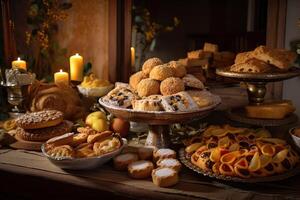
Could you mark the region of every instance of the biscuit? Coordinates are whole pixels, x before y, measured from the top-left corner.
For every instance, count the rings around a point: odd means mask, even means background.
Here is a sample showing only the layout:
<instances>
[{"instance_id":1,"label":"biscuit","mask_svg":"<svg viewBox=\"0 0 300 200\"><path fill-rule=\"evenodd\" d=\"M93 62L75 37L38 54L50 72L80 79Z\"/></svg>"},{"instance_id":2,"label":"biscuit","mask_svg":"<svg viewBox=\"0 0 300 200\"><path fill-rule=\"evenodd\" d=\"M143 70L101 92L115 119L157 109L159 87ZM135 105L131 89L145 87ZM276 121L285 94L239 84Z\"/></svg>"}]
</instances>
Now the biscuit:
<instances>
[{"instance_id":1,"label":"biscuit","mask_svg":"<svg viewBox=\"0 0 300 200\"><path fill-rule=\"evenodd\" d=\"M175 72L174 68L170 67L167 65L157 65L159 66L155 66L151 71L149 77L152 79L159 80L157 81L162 81L166 79L166 78L173 77L175 73Z\"/></svg>"},{"instance_id":2,"label":"biscuit","mask_svg":"<svg viewBox=\"0 0 300 200\"><path fill-rule=\"evenodd\" d=\"M160 92L160 83L156 80L149 78L141 80L137 86L137 92L140 97L146 97L152 95L161 93Z\"/></svg>"},{"instance_id":3,"label":"biscuit","mask_svg":"<svg viewBox=\"0 0 300 200\"><path fill-rule=\"evenodd\" d=\"M185 86L183 81L180 78L170 77L162 81L160 87L160 91L162 94L163 95L171 95L185 90Z\"/></svg>"},{"instance_id":4,"label":"biscuit","mask_svg":"<svg viewBox=\"0 0 300 200\"><path fill-rule=\"evenodd\" d=\"M163 63L159 58L153 57L155 58L151 58L144 62L143 67L142 65L142 70L144 74L148 75L153 68L158 65L162 65Z\"/></svg>"},{"instance_id":5,"label":"biscuit","mask_svg":"<svg viewBox=\"0 0 300 200\"><path fill-rule=\"evenodd\" d=\"M123 171L121 170L127 170L128 165L132 163L133 162L138 161L138 155L134 153L124 153L126 154L121 154L117 156L113 159L114 164L114 168L117 170Z\"/></svg>"},{"instance_id":6,"label":"biscuit","mask_svg":"<svg viewBox=\"0 0 300 200\"><path fill-rule=\"evenodd\" d=\"M259 46L254 50L253 55L254 58L261 60L265 62L273 65L281 69L288 69L295 60L297 58L297 54L293 52L283 49L272 49L265 46Z\"/></svg>"},{"instance_id":7,"label":"biscuit","mask_svg":"<svg viewBox=\"0 0 300 200\"><path fill-rule=\"evenodd\" d=\"M142 111L160 111L162 110L161 101L162 100L154 100L146 98L145 99L137 100L133 100L132 103L133 110Z\"/></svg>"},{"instance_id":8,"label":"biscuit","mask_svg":"<svg viewBox=\"0 0 300 200\"><path fill-rule=\"evenodd\" d=\"M45 141L50 139L51 138L62 135L71 131L72 127L72 124L67 122L68 121L64 121L58 125L51 127L44 128L38 129L28 129L26 130L19 127L18 129L17 127L16 134L18 134L23 140L30 141Z\"/></svg>"},{"instance_id":9,"label":"biscuit","mask_svg":"<svg viewBox=\"0 0 300 200\"><path fill-rule=\"evenodd\" d=\"M52 157L57 158L73 158L74 156L74 151L72 147L68 145L63 145L61 146L57 146L47 151L47 154Z\"/></svg>"},{"instance_id":10,"label":"biscuit","mask_svg":"<svg viewBox=\"0 0 300 200\"><path fill-rule=\"evenodd\" d=\"M152 162L143 160L139 160L141 161L136 161L129 164L128 167L128 172L131 177L137 179L142 179L147 178L151 176L151 173L154 167Z\"/></svg>"},{"instance_id":11,"label":"biscuit","mask_svg":"<svg viewBox=\"0 0 300 200\"><path fill-rule=\"evenodd\" d=\"M63 121L63 113L59 111L55 110L45 110L36 112L28 113L27 113L17 118L16 121L17 126L18 126L24 129L37 129L55 126L59 124Z\"/></svg>"},{"instance_id":12,"label":"biscuit","mask_svg":"<svg viewBox=\"0 0 300 200\"><path fill-rule=\"evenodd\" d=\"M248 60L244 63L235 64L230 67L230 71L236 72L253 73L262 73L271 71L272 67L266 63L260 60L253 58L249 60Z\"/></svg>"},{"instance_id":13,"label":"biscuit","mask_svg":"<svg viewBox=\"0 0 300 200\"><path fill-rule=\"evenodd\" d=\"M87 138L87 143L93 143L97 141L100 141L110 136L112 136L113 133L110 131L104 131L104 132L93 134L95 135L89 135Z\"/></svg>"},{"instance_id":14,"label":"biscuit","mask_svg":"<svg viewBox=\"0 0 300 200\"><path fill-rule=\"evenodd\" d=\"M194 76L190 74L188 74L182 78L182 80L183 82L186 87L190 87L198 89L204 89L204 84L198 79Z\"/></svg>"},{"instance_id":15,"label":"biscuit","mask_svg":"<svg viewBox=\"0 0 300 200\"><path fill-rule=\"evenodd\" d=\"M244 63L249 60L253 58L253 51L247 51L249 52L245 52L239 53L237 54L234 62L235 64Z\"/></svg>"},{"instance_id":16,"label":"biscuit","mask_svg":"<svg viewBox=\"0 0 300 200\"><path fill-rule=\"evenodd\" d=\"M165 167L173 169L178 172L179 172L181 168L181 164L177 159L171 158L166 158L158 160L156 164L157 164L158 167Z\"/></svg>"},{"instance_id":17,"label":"biscuit","mask_svg":"<svg viewBox=\"0 0 300 200\"><path fill-rule=\"evenodd\" d=\"M137 89L137 86L139 82L143 79L147 78L147 75L145 74L141 71L140 71L138 72L137 72L134 74L130 76L129 81L130 86L135 90Z\"/></svg>"},{"instance_id":18,"label":"biscuit","mask_svg":"<svg viewBox=\"0 0 300 200\"><path fill-rule=\"evenodd\" d=\"M177 159L176 158L176 152L174 150L166 148L162 148L162 149L155 150L153 153L153 159L155 163L160 159L171 158Z\"/></svg>"},{"instance_id":19,"label":"biscuit","mask_svg":"<svg viewBox=\"0 0 300 200\"><path fill-rule=\"evenodd\" d=\"M178 174L174 169L162 167L160 167L158 168L153 170L152 173L152 180L154 184L160 187L169 187L174 185L178 183L179 180L178 175Z\"/></svg>"},{"instance_id":20,"label":"biscuit","mask_svg":"<svg viewBox=\"0 0 300 200\"><path fill-rule=\"evenodd\" d=\"M174 69L174 76L177 77L181 78L181 77L185 76L187 72L185 66L180 63L180 62L175 61L171 61L167 64L170 64L168 65Z\"/></svg>"}]
</instances>

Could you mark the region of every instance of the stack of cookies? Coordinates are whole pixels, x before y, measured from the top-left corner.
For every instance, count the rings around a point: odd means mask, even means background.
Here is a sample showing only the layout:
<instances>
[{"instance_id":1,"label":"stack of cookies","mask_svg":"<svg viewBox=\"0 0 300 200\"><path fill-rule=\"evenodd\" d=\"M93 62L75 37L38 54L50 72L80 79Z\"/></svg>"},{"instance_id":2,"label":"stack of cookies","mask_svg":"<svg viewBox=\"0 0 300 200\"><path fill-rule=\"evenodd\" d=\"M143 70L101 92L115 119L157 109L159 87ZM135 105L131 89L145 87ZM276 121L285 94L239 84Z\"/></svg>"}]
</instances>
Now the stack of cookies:
<instances>
[{"instance_id":1,"label":"stack of cookies","mask_svg":"<svg viewBox=\"0 0 300 200\"><path fill-rule=\"evenodd\" d=\"M51 138L57 136L62 135L72 130L72 123L63 119L63 113L59 111L55 110L44 110L37 112L27 113L20 117L16 119L16 123L18 127L16 130L16 136L21 139L25 141L40 142L44 142Z\"/></svg>"}]
</instances>

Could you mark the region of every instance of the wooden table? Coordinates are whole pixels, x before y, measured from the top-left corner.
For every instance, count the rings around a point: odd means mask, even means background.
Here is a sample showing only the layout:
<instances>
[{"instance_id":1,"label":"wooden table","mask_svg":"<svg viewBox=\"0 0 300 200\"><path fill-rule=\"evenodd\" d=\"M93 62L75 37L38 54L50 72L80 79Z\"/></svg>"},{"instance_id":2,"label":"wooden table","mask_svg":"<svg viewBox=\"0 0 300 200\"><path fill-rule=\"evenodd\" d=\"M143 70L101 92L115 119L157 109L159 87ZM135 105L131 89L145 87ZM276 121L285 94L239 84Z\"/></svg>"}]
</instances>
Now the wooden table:
<instances>
[{"instance_id":1,"label":"wooden table","mask_svg":"<svg viewBox=\"0 0 300 200\"><path fill-rule=\"evenodd\" d=\"M160 188L155 186L150 179L146 180L135 180L128 177L126 173L113 170L112 163L108 163L98 169L87 171L66 171L59 168L54 165L45 157L40 153L21 150L4 149L0 149L0 199L59 199L93 199L107 199L111 200L118 199L170 199L174 200L189 199L237 199L241 200L246 199L300 199L300 175L288 179L283 181L272 183L246 184L222 182L202 176L186 168L183 169L180 175L180 182L172 188ZM214 124L220 124L229 123L223 112L218 111L213 113L205 120ZM292 125L271 128L271 131L274 136L284 138L290 140L287 133L288 129L296 124Z\"/></svg>"}]
</instances>

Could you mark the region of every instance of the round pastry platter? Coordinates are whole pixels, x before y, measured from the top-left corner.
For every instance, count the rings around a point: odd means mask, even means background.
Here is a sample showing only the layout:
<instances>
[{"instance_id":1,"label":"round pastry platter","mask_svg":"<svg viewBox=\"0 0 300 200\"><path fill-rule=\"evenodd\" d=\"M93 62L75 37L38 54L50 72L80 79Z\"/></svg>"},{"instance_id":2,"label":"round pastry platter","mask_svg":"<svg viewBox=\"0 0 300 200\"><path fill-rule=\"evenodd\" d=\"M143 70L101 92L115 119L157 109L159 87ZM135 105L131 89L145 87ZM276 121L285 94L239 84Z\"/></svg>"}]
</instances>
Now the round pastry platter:
<instances>
[{"instance_id":1,"label":"round pastry platter","mask_svg":"<svg viewBox=\"0 0 300 200\"><path fill-rule=\"evenodd\" d=\"M179 158L182 163L188 168L198 173L199 174L220 180L228 181L231 182L250 183L270 182L278 181L286 179L296 175L300 173L300 164L298 163L293 169L286 172L285 173L272 176L261 177L257 177L245 179L237 177L227 176L223 175L219 175L212 172L208 172L204 171L190 162L190 156L186 155L184 148L179 149Z\"/></svg>"},{"instance_id":2,"label":"round pastry platter","mask_svg":"<svg viewBox=\"0 0 300 200\"><path fill-rule=\"evenodd\" d=\"M217 69L216 72L218 75L230 78L236 80L250 82L273 82L280 81L288 79L295 77L300 76L300 69L296 67L292 67L287 71L277 71L265 73L253 73L237 72L233 72L231 71L227 68L221 69Z\"/></svg>"}]
</instances>

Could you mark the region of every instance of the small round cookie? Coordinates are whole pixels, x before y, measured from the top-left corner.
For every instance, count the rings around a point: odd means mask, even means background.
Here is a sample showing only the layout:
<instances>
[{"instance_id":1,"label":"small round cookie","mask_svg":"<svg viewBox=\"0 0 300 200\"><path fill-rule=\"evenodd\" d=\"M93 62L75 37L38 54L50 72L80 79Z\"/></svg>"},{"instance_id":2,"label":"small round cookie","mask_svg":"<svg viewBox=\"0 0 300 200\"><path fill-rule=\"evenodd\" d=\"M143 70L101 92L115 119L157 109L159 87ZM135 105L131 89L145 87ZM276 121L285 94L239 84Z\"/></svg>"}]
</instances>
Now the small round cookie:
<instances>
[{"instance_id":1,"label":"small round cookie","mask_svg":"<svg viewBox=\"0 0 300 200\"><path fill-rule=\"evenodd\" d=\"M162 149L155 150L153 153L153 159L155 163L160 159L167 158L174 158L175 160L176 156L176 152L174 150L166 148L162 148Z\"/></svg>"},{"instance_id":2,"label":"small round cookie","mask_svg":"<svg viewBox=\"0 0 300 200\"><path fill-rule=\"evenodd\" d=\"M43 111L28 113L25 114L16 119L16 125L24 129L37 129L55 126L59 124L63 121L63 113L59 111L55 110L43 110Z\"/></svg>"},{"instance_id":3,"label":"small round cookie","mask_svg":"<svg viewBox=\"0 0 300 200\"><path fill-rule=\"evenodd\" d=\"M162 65L159 65L154 67L151 71L149 75L149 77L156 80L161 81L165 80L166 78L174 76L175 72L174 68L171 67L166 64Z\"/></svg>"},{"instance_id":4,"label":"small round cookie","mask_svg":"<svg viewBox=\"0 0 300 200\"><path fill-rule=\"evenodd\" d=\"M143 160L152 160L153 156L153 152L155 148L156 147L146 146L144 147L142 147L138 148L138 154L140 159Z\"/></svg>"},{"instance_id":5,"label":"small round cookie","mask_svg":"<svg viewBox=\"0 0 300 200\"><path fill-rule=\"evenodd\" d=\"M137 72L134 74L130 76L129 80L129 84L135 91L137 88L137 86L139 82L143 79L148 78L148 76L141 71Z\"/></svg>"},{"instance_id":6,"label":"small round cookie","mask_svg":"<svg viewBox=\"0 0 300 200\"><path fill-rule=\"evenodd\" d=\"M16 129L16 133L21 138L26 141L45 141L57 136L59 136L69 132L72 130L72 123L65 121L64 121L58 125L51 127L44 128L38 129L28 129L26 130L19 127Z\"/></svg>"},{"instance_id":7,"label":"small round cookie","mask_svg":"<svg viewBox=\"0 0 300 200\"><path fill-rule=\"evenodd\" d=\"M178 172L179 172L181 168L181 164L177 159L171 158L166 158L158 160L156 164L157 164L158 167L164 167L171 168Z\"/></svg>"},{"instance_id":8,"label":"small round cookie","mask_svg":"<svg viewBox=\"0 0 300 200\"><path fill-rule=\"evenodd\" d=\"M142 65L142 70L144 74L148 75L153 68L158 65L162 65L164 63L158 58L154 57L152 58L151 58L144 62L143 67Z\"/></svg>"},{"instance_id":9,"label":"small round cookie","mask_svg":"<svg viewBox=\"0 0 300 200\"><path fill-rule=\"evenodd\" d=\"M114 164L114 168L117 170L121 170L119 171L126 170L127 170L128 165L132 163L133 162L138 161L138 155L134 153L124 153L126 154L121 154L115 157L114 158L113 160Z\"/></svg>"},{"instance_id":10,"label":"small round cookie","mask_svg":"<svg viewBox=\"0 0 300 200\"><path fill-rule=\"evenodd\" d=\"M155 79L148 78L146 79L141 80L137 86L137 92L140 97L146 97L152 95L161 93L160 92L160 85L159 81L153 80Z\"/></svg>"},{"instance_id":11,"label":"small round cookie","mask_svg":"<svg viewBox=\"0 0 300 200\"><path fill-rule=\"evenodd\" d=\"M179 62L175 61L171 61L168 63L170 67L174 68L174 76L177 77L181 78L184 77L187 73L187 71L184 65L183 65Z\"/></svg>"},{"instance_id":12,"label":"small round cookie","mask_svg":"<svg viewBox=\"0 0 300 200\"><path fill-rule=\"evenodd\" d=\"M136 161L129 164L128 167L128 172L129 174L132 178L141 179L147 178L151 176L151 173L154 167L152 162L143 160L139 160L141 161Z\"/></svg>"},{"instance_id":13,"label":"small round cookie","mask_svg":"<svg viewBox=\"0 0 300 200\"><path fill-rule=\"evenodd\" d=\"M154 184L160 187L169 187L174 185L178 183L178 179L179 180L177 171L174 170L174 169L162 167L163 168L159 167L159 168L153 170L152 173L152 180Z\"/></svg>"},{"instance_id":14,"label":"small round cookie","mask_svg":"<svg viewBox=\"0 0 300 200\"><path fill-rule=\"evenodd\" d=\"M171 77L170 77L161 82L160 88L160 92L164 95L170 95L175 94L177 93L185 90L184 82L179 78Z\"/></svg>"}]
</instances>

